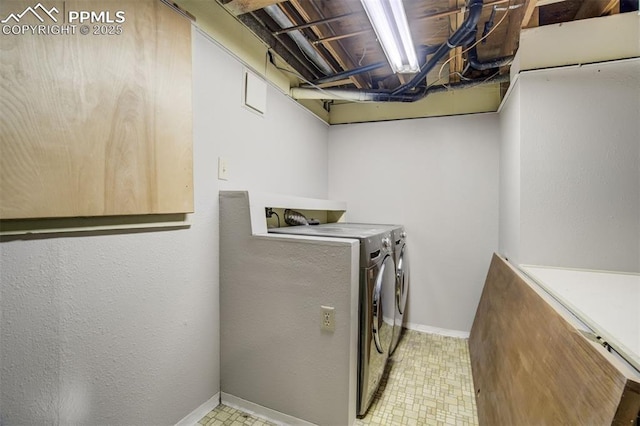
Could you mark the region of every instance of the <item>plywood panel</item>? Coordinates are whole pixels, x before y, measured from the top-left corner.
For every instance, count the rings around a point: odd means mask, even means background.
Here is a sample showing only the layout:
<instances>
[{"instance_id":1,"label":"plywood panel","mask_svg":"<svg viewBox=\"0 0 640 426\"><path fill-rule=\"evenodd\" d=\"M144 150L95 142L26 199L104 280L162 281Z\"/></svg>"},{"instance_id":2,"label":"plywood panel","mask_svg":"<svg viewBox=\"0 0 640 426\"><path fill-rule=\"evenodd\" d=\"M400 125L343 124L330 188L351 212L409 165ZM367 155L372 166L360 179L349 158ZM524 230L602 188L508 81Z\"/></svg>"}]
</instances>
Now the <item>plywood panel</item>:
<instances>
[{"instance_id":1,"label":"plywood panel","mask_svg":"<svg viewBox=\"0 0 640 426\"><path fill-rule=\"evenodd\" d=\"M534 425L579 424L599 425L612 424L633 424L640 409L638 383L612 362L602 348L589 341L572 325L537 293L504 259L494 255L471 332L469 343L474 382L476 390L479 422L485 425Z\"/></svg>"},{"instance_id":2,"label":"plywood panel","mask_svg":"<svg viewBox=\"0 0 640 426\"><path fill-rule=\"evenodd\" d=\"M191 31L190 22L157 0L96 2L77 1L49 2L45 5L56 19L45 17L42 23L32 14L25 14L18 23L70 28L66 34L2 33L0 47L0 183L0 215L1 219L117 215L191 212L193 208L191 98ZM108 12L112 22L121 10L125 20L121 23L85 22L90 33L82 35L80 22L69 22L69 11ZM10 1L0 3L0 16L4 19L12 13L20 13L34 3L27 1Z\"/></svg>"}]
</instances>

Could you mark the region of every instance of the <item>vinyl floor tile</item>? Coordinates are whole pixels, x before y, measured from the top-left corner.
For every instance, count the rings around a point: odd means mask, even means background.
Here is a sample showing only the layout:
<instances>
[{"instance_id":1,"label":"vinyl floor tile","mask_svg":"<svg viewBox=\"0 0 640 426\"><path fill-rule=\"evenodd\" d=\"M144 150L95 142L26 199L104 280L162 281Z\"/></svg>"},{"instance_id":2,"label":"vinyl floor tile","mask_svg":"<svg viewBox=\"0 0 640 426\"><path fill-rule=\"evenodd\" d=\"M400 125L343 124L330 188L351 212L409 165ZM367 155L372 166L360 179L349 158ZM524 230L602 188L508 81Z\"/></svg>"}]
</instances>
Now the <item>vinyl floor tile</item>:
<instances>
[{"instance_id":1,"label":"vinyl floor tile","mask_svg":"<svg viewBox=\"0 0 640 426\"><path fill-rule=\"evenodd\" d=\"M449 425L462 426L473 426L478 425L467 339L456 338L405 330L399 345L389 361L387 369L371 406L366 415L355 422L355 426L445 426ZM219 405L198 422L201 426L275 426L275 424L224 405Z\"/></svg>"}]
</instances>

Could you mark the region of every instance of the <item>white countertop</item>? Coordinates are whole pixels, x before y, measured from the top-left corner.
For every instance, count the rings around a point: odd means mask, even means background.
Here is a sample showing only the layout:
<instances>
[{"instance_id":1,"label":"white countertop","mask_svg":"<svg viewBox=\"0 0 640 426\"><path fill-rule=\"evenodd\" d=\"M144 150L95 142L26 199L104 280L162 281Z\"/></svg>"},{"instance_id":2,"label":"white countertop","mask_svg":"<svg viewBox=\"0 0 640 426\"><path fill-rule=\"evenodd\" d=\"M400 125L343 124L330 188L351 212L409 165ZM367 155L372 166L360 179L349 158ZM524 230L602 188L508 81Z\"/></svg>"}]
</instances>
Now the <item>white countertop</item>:
<instances>
[{"instance_id":1,"label":"white countertop","mask_svg":"<svg viewBox=\"0 0 640 426\"><path fill-rule=\"evenodd\" d=\"M524 265L520 265L522 270L561 303L569 309L582 321L597 333L636 368L640 370L640 274L585 270Z\"/></svg>"}]
</instances>

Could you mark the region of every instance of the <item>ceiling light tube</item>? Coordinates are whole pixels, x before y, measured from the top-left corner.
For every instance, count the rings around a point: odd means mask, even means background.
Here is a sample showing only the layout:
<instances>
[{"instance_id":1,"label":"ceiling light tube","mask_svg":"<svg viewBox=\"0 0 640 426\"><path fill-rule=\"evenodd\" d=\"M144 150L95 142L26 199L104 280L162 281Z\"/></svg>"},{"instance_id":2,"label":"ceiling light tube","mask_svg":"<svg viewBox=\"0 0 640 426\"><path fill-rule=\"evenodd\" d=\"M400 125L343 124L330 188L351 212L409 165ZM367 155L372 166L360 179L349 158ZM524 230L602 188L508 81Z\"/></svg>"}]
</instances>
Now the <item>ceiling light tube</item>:
<instances>
[{"instance_id":1,"label":"ceiling light tube","mask_svg":"<svg viewBox=\"0 0 640 426\"><path fill-rule=\"evenodd\" d=\"M419 66L417 57L411 36L402 0L360 0L364 8L391 67L394 73L415 73L419 71Z\"/></svg>"}]
</instances>

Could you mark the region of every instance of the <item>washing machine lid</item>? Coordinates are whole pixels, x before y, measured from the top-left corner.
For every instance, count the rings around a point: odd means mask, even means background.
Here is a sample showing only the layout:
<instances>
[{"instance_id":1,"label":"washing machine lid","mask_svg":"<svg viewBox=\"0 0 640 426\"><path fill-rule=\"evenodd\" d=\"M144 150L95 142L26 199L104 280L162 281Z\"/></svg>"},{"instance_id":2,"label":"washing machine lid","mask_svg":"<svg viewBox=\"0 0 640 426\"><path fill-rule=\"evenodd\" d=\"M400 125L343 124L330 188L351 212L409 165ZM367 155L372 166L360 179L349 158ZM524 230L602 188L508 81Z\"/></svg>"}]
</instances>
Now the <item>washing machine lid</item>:
<instances>
[{"instance_id":1,"label":"washing machine lid","mask_svg":"<svg viewBox=\"0 0 640 426\"><path fill-rule=\"evenodd\" d=\"M343 223L331 223L329 224L293 226L267 229L269 233L290 234L296 235L319 236L331 237L352 238L363 239L390 232L388 225L377 225L373 224L364 226L353 226Z\"/></svg>"},{"instance_id":2,"label":"washing machine lid","mask_svg":"<svg viewBox=\"0 0 640 426\"><path fill-rule=\"evenodd\" d=\"M384 255L393 253L392 237L390 228L382 226L371 225L370 227L358 227L342 226L342 223L330 223L332 224L292 226L268 229L270 233L311 236L358 239L360 243L360 263L361 267L368 267L381 261L384 257Z\"/></svg>"}]
</instances>

